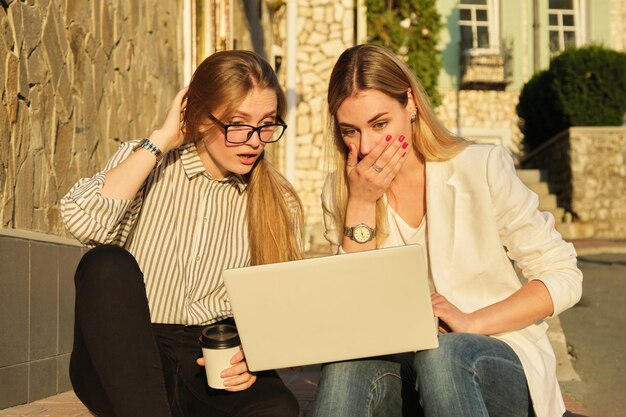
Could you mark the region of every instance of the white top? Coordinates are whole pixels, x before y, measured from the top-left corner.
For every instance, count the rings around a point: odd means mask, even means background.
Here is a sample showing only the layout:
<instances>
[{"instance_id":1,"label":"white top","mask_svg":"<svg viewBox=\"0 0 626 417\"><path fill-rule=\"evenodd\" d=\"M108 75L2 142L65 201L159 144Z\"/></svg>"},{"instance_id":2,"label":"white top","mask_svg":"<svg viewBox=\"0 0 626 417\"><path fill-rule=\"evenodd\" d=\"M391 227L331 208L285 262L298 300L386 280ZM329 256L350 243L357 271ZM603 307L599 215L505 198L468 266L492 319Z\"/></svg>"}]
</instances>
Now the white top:
<instances>
[{"instance_id":1,"label":"white top","mask_svg":"<svg viewBox=\"0 0 626 417\"><path fill-rule=\"evenodd\" d=\"M388 204L388 222L389 226L395 228L401 238L404 245L415 244L419 244L423 249L423 254L428 271L428 281L431 295L435 292L435 287L433 279L428 256L427 233L426 215L424 215L418 227L413 227L406 223L398 213Z\"/></svg>"}]
</instances>

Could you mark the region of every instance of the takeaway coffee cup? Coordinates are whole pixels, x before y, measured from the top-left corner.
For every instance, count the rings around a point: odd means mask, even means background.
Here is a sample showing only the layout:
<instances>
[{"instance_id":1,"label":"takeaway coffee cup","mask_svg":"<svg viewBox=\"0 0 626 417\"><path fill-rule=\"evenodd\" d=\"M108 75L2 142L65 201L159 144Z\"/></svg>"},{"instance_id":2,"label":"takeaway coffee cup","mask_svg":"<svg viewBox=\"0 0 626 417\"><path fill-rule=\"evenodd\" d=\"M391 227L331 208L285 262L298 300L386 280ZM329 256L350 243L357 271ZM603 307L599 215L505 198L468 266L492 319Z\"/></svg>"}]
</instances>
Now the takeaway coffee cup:
<instances>
[{"instance_id":1,"label":"takeaway coffee cup","mask_svg":"<svg viewBox=\"0 0 626 417\"><path fill-rule=\"evenodd\" d=\"M205 368L209 387L217 389L224 389L223 378L220 376L221 372L231 366L230 360L240 349L240 341L236 327L229 324L215 324L206 327L202 330L199 342L202 348L203 355L205 362Z\"/></svg>"}]
</instances>

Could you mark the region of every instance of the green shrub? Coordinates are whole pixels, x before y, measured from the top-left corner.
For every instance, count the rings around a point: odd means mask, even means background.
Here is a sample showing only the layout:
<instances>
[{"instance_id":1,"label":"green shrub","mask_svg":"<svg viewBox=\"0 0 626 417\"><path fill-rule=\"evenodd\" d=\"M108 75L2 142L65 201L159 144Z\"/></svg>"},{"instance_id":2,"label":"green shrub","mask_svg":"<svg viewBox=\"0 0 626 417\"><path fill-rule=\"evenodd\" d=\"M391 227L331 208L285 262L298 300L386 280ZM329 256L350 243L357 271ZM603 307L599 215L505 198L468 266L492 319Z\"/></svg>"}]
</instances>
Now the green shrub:
<instances>
[{"instance_id":1,"label":"green shrub","mask_svg":"<svg viewBox=\"0 0 626 417\"><path fill-rule=\"evenodd\" d=\"M626 54L598 46L588 46L583 48L566 50L551 60L549 69L535 74L523 87L517 108L518 116L522 119L521 126L527 151L535 149L555 135L571 126L588 126L621 125L626 111Z\"/></svg>"},{"instance_id":2,"label":"green shrub","mask_svg":"<svg viewBox=\"0 0 626 417\"><path fill-rule=\"evenodd\" d=\"M597 46L591 46L584 48L567 50L553 59L550 65L550 71L553 75L553 89L562 108L563 114L567 116L571 126L621 125L623 121L623 116L626 111L626 54Z\"/></svg>"},{"instance_id":3,"label":"green shrub","mask_svg":"<svg viewBox=\"0 0 626 417\"><path fill-rule=\"evenodd\" d=\"M569 126L561 111L557 110L555 107L558 103L556 96L551 86L552 82L552 74L546 69L535 74L524 86L521 92L517 109L517 113L522 121L522 131L524 134L524 143L528 150L535 149L557 133L565 129Z\"/></svg>"},{"instance_id":4,"label":"green shrub","mask_svg":"<svg viewBox=\"0 0 626 417\"><path fill-rule=\"evenodd\" d=\"M401 1L379 0L365 0L367 15L368 42L384 46L390 49L403 58L421 82L433 105L438 106L441 102L441 96L437 87L438 77L443 65L440 53L437 49L440 31L443 26L440 15L437 10L435 0L407 0ZM405 23L404 27L401 22Z\"/></svg>"}]
</instances>

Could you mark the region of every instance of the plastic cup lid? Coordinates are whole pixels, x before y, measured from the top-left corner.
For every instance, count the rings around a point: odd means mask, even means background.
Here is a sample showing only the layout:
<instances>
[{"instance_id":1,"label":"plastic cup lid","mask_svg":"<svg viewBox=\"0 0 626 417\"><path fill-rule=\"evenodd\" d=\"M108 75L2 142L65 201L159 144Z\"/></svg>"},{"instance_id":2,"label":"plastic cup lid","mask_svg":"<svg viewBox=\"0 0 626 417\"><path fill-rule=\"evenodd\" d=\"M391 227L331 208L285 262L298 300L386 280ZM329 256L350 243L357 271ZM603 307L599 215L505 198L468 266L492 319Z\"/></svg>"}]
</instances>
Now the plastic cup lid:
<instances>
[{"instance_id":1,"label":"plastic cup lid","mask_svg":"<svg viewBox=\"0 0 626 417\"><path fill-rule=\"evenodd\" d=\"M200 345L204 348L215 349L226 349L240 345L240 339L236 327L229 324L215 324L207 326L203 329L199 340Z\"/></svg>"}]
</instances>

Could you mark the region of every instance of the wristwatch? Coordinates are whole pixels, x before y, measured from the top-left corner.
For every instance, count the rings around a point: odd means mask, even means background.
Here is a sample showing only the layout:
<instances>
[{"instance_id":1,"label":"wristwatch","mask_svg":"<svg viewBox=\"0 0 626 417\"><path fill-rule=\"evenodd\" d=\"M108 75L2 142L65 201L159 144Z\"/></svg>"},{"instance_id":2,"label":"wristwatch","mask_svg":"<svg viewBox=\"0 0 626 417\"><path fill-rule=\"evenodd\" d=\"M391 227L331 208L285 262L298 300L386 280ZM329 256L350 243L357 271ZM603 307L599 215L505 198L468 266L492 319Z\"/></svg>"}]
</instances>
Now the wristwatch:
<instances>
[{"instance_id":1,"label":"wristwatch","mask_svg":"<svg viewBox=\"0 0 626 417\"><path fill-rule=\"evenodd\" d=\"M375 238L376 233L376 229L371 228L365 224L361 223L353 227L344 226L344 236L348 237L352 240L358 243L365 243Z\"/></svg>"},{"instance_id":2,"label":"wristwatch","mask_svg":"<svg viewBox=\"0 0 626 417\"><path fill-rule=\"evenodd\" d=\"M163 154L161 150L151 141L149 139L145 138L146 139L143 139L133 148L133 152L139 149L143 148L147 150L153 154L156 158L156 166L160 163L163 156Z\"/></svg>"}]
</instances>

